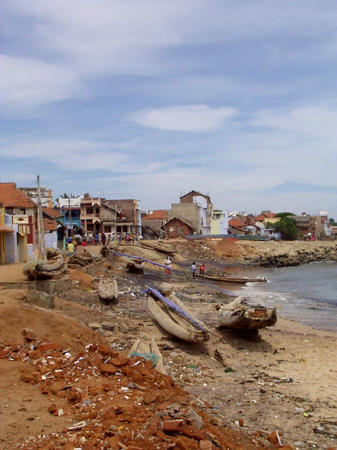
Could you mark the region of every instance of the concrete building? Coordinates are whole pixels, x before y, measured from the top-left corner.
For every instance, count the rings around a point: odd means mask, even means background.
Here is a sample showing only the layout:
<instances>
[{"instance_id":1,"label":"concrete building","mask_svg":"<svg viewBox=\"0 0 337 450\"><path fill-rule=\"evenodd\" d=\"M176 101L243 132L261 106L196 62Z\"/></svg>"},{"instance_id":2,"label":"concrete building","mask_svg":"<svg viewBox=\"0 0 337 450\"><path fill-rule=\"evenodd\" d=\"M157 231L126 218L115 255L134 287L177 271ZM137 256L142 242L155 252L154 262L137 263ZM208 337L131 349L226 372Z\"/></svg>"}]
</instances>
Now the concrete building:
<instances>
[{"instance_id":1,"label":"concrete building","mask_svg":"<svg viewBox=\"0 0 337 450\"><path fill-rule=\"evenodd\" d=\"M117 199L113 200L105 200L103 203L116 211L116 232L142 235L142 225L140 205L140 201L135 199Z\"/></svg>"},{"instance_id":2,"label":"concrete building","mask_svg":"<svg viewBox=\"0 0 337 450\"><path fill-rule=\"evenodd\" d=\"M51 190L44 187L40 187L40 193L41 203L42 207L51 208L53 207L53 201L52 192ZM22 191L37 205L38 201L38 188L36 187L21 187L17 189L19 189Z\"/></svg>"},{"instance_id":3,"label":"concrete building","mask_svg":"<svg viewBox=\"0 0 337 450\"><path fill-rule=\"evenodd\" d=\"M211 225L211 233L212 235L221 234L227 234L228 232L228 222L229 218L227 212L222 210L213 210Z\"/></svg>"},{"instance_id":4,"label":"concrete building","mask_svg":"<svg viewBox=\"0 0 337 450\"><path fill-rule=\"evenodd\" d=\"M101 212L102 206L102 199L97 197L92 197L88 194L85 194L80 203L80 214L81 228L86 232L95 234L103 231L102 222Z\"/></svg>"},{"instance_id":5,"label":"concrete building","mask_svg":"<svg viewBox=\"0 0 337 450\"><path fill-rule=\"evenodd\" d=\"M6 235L6 243L7 251L9 247L13 248L10 262L23 261L27 259L27 257L34 257L34 246L37 242L37 229L36 225L37 211L37 206L24 192L17 188L15 183L0 183L0 202L3 206L5 214L5 224L16 231L15 238L12 243L11 236Z\"/></svg>"},{"instance_id":6,"label":"concrete building","mask_svg":"<svg viewBox=\"0 0 337 450\"><path fill-rule=\"evenodd\" d=\"M211 223L213 207L209 196L200 193L196 191L190 191L190 192L180 197L180 203L172 204L171 208L168 212L168 221L174 218L178 218L186 222L191 225L194 233L197 234L207 235L211 234Z\"/></svg>"},{"instance_id":7,"label":"concrete building","mask_svg":"<svg viewBox=\"0 0 337 450\"><path fill-rule=\"evenodd\" d=\"M77 228L81 228L81 204L82 196L78 196L71 198L59 198L57 202L58 207L61 211L62 215L62 221L68 231L68 235L74 234Z\"/></svg>"}]
</instances>

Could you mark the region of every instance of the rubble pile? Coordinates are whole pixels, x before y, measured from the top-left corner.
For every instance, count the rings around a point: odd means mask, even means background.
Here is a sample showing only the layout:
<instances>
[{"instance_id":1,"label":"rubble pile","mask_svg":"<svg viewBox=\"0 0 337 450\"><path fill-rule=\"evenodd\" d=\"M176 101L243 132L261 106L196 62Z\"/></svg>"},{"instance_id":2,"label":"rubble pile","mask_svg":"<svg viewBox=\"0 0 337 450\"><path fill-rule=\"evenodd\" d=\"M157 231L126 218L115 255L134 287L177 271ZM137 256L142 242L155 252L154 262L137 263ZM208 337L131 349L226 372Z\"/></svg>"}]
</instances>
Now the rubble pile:
<instances>
[{"instance_id":1,"label":"rubble pile","mask_svg":"<svg viewBox=\"0 0 337 450\"><path fill-rule=\"evenodd\" d=\"M31 331L24 329L22 333L24 338L24 344L0 344L0 358L25 362L28 368L21 376L21 380L34 385L50 399L49 413L53 415L69 417L69 426L61 432L27 438L19 447L23 449L80 449L84 450L99 449L127 449L131 450L144 449L213 449L220 448L244 450L266 448L258 437L250 439L220 425L216 419L209 416L206 411L209 405L191 396L174 382L171 378L156 371L152 366L152 362L137 356L131 358L127 358L114 351L111 347L100 344L89 344L76 355L54 343L38 340Z\"/></svg>"}]
</instances>

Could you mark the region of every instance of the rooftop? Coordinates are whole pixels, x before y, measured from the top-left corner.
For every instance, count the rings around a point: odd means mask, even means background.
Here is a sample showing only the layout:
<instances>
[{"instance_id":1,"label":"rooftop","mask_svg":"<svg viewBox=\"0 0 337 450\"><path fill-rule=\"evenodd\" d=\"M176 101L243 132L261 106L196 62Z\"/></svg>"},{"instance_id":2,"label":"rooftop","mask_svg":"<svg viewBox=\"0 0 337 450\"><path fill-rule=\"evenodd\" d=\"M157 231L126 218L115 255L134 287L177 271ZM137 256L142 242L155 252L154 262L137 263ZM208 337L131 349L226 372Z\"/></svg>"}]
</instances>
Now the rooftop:
<instances>
[{"instance_id":1,"label":"rooftop","mask_svg":"<svg viewBox=\"0 0 337 450\"><path fill-rule=\"evenodd\" d=\"M36 208L36 205L24 192L17 188L15 183L0 183L0 203L3 203L3 206L9 208L13 207L22 208Z\"/></svg>"}]
</instances>

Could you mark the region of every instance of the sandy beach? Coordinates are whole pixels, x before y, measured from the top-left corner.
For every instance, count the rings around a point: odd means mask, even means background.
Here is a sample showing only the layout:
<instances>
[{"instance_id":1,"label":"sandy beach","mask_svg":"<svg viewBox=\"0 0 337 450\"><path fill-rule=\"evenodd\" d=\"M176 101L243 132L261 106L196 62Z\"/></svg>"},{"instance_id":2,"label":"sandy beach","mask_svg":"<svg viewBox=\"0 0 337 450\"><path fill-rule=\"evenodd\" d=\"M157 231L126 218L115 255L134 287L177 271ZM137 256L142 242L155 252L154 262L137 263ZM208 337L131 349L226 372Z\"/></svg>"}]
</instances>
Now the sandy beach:
<instances>
[{"instance_id":1,"label":"sandy beach","mask_svg":"<svg viewBox=\"0 0 337 450\"><path fill-rule=\"evenodd\" d=\"M216 304L219 300L225 302L230 299L217 287L194 281L180 264L190 261L186 255L178 257L179 265L173 265L173 275L169 278L159 269L148 268L144 276L125 274L123 258L119 258L97 267L93 278L76 269L69 272L75 288L81 292L76 301L59 297L55 298L55 309L44 313L53 317L49 324L39 311L21 301L24 289L0 289L0 342L21 341L20 329L30 328L34 333L72 348L90 342L94 335L125 355L135 340L139 338L145 341L155 337L162 352L167 371L183 388L208 405L208 413L215 417L224 428L230 427L252 437L258 436L264 439L274 432L278 432L282 444L301 449L314 448L328 449L335 448L337 443L336 422L337 396L337 359L336 332L316 330L293 321L279 319L276 325L260 331L259 336L254 336L218 330ZM200 345L192 345L173 339L153 321L147 310L145 297L140 294L145 284L164 281L171 283L176 293L195 314L210 327L211 337L207 343ZM52 423L49 416L37 413L37 398L24 404L25 411L21 411L14 407L19 398L8 381L8 375L18 378L10 363L2 359L0 374L2 397L2 410L5 406L9 412L0 426L0 433L3 448L10 448L10 443L19 442L27 435L50 431L63 426L65 418ZM92 300L92 291L95 287L95 277L104 276L109 272L118 280L120 295L118 304L110 308ZM101 323L108 320L115 324L113 333L97 333L86 327L92 323ZM56 316L64 318L61 336L54 326ZM139 253L160 261L163 257L139 250ZM39 422L26 420L28 416L39 414ZM19 430L15 423L25 422L26 427ZM22 396L22 388L17 391Z\"/></svg>"}]
</instances>

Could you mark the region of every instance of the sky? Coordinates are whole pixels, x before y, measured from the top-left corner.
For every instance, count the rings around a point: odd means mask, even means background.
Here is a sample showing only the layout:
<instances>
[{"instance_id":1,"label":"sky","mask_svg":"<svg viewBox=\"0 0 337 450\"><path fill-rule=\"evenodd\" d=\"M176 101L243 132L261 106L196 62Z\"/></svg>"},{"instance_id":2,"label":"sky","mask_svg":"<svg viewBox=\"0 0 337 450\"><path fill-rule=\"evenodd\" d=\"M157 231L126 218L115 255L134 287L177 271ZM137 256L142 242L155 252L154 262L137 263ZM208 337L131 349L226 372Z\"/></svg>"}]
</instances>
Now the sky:
<instances>
[{"instance_id":1,"label":"sky","mask_svg":"<svg viewBox=\"0 0 337 450\"><path fill-rule=\"evenodd\" d=\"M215 208L257 213L263 210L317 213L322 209L337 220L337 8L335 0L131 0L2 0L0 5L1 23L0 69L0 181L14 181L19 186L35 186L37 173L41 179L41 185L52 189L55 198L63 193L82 194L86 192L107 198L134 198L140 200L142 209L168 209L183 194L193 189L210 195Z\"/></svg>"}]
</instances>

